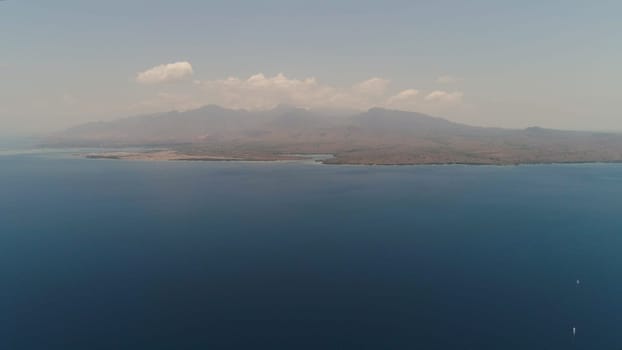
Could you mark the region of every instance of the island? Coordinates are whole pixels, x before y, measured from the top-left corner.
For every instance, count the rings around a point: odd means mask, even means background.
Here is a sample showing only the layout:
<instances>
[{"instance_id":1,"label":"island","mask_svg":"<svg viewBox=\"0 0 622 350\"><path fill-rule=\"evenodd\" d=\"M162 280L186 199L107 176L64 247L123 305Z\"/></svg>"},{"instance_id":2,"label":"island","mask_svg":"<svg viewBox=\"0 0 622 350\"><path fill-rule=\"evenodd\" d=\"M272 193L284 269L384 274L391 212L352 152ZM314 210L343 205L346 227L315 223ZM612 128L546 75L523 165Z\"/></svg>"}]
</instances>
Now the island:
<instances>
[{"instance_id":1,"label":"island","mask_svg":"<svg viewBox=\"0 0 622 350\"><path fill-rule=\"evenodd\" d=\"M572 131L531 127L523 129L490 128L467 125L419 113L375 108L360 112L354 111L348 113L283 106L264 111L235 110L211 105L194 110L130 117L114 121L83 124L48 136L43 143L48 147L95 147L103 150L83 154L86 158L101 159L194 161L273 161L306 159L307 155L328 154L333 156L317 159L324 164L408 165L415 164L489 164L500 165L554 163L622 162L622 134L610 132Z\"/></svg>"}]
</instances>

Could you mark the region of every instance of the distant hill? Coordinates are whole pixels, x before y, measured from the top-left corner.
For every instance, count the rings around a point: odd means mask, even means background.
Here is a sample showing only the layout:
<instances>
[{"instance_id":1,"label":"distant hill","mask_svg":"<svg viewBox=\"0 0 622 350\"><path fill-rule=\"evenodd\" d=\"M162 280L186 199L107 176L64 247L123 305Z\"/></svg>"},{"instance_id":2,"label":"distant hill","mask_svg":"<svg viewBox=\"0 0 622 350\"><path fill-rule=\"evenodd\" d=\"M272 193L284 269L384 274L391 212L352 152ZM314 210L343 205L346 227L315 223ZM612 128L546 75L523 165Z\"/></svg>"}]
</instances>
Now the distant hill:
<instances>
[{"instance_id":1,"label":"distant hill","mask_svg":"<svg viewBox=\"0 0 622 350\"><path fill-rule=\"evenodd\" d=\"M478 127L452 122L448 120L419 113L373 108L367 111L345 113L326 110L310 110L283 105L267 111L233 110L211 105L183 112L171 112L125 118L110 122L88 123L49 136L46 141L47 146L91 146L114 147L155 145L166 148L179 155L247 158L270 159L279 155L299 153L329 153L335 155L326 163L373 164L429 164L446 163L501 164L557 162L622 162L622 138L621 134L554 130L532 127L523 130Z\"/></svg>"}]
</instances>

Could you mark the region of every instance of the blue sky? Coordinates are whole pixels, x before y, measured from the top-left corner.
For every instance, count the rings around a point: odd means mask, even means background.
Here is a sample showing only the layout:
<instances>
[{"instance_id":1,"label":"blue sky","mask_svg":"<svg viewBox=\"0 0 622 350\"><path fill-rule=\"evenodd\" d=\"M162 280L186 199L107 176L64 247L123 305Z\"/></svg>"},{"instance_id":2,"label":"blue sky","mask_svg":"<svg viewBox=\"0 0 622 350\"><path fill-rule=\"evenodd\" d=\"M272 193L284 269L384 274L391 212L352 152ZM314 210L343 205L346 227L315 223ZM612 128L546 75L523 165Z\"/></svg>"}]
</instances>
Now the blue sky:
<instances>
[{"instance_id":1,"label":"blue sky","mask_svg":"<svg viewBox=\"0 0 622 350\"><path fill-rule=\"evenodd\" d=\"M327 103L338 107L362 109L375 105L421 111L472 124L509 127L540 126L573 129L622 130L622 116L618 108L622 86L622 20L622 2L616 1L290 1L273 0L259 1L81 1L5 0L0 6L0 133L46 131L86 121L107 120L128 115L175 109L186 109L210 102L236 108L265 108L280 101L314 107ZM136 80L138 74L157 66L186 61L192 68L178 78L144 84ZM263 80L249 82L249 78L260 73Z\"/></svg>"}]
</instances>

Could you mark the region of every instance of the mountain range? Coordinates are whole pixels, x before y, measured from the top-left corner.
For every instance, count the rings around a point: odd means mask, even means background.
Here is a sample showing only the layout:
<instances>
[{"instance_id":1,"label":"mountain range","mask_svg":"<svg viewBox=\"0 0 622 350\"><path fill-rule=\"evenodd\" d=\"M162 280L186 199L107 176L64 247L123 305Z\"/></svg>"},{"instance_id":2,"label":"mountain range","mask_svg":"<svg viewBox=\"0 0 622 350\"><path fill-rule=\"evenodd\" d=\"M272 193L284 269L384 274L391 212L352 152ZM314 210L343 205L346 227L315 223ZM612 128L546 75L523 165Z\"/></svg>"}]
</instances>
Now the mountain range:
<instances>
[{"instance_id":1,"label":"mountain range","mask_svg":"<svg viewBox=\"0 0 622 350\"><path fill-rule=\"evenodd\" d=\"M333 154L325 163L367 164L503 164L569 162L622 162L622 135L616 133L556 130L533 127L522 129L487 128L467 125L419 113L375 108L362 112L303 109L284 105L265 111L230 110L212 104L198 109L130 117L114 121L83 124L51 135L45 141L46 146L117 147L139 146L157 149L160 153L148 152L152 155L161 154L155 159L195 159L199 160L230 159L268 160L287 159L296 154ZM139 154L113 154L105 153L100 157L119 158L144 158Z\"/></svg>"}]
</instances>

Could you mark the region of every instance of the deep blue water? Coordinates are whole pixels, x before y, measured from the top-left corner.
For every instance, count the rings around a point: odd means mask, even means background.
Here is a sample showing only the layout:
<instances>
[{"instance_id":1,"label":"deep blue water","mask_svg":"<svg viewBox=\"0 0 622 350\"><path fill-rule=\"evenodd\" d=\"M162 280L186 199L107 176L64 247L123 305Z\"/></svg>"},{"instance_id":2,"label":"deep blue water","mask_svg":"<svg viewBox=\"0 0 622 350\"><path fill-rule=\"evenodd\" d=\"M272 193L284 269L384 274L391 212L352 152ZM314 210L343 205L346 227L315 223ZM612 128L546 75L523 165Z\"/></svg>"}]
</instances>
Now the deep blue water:
<instances>
[{"instance_id":1,"label":"deep blue water","mask_svg":"<svg viewBox=\"0 0 622 350\"><path fill-rule=\"evenodd\" d=\"M326 166L304 163L148 162L92 160L36 154L0 155L0 349L455 349L622 349L622 165L556 165L501 167L475 166L408 166L402 167Z\"/></svg>"}]
</instances>

